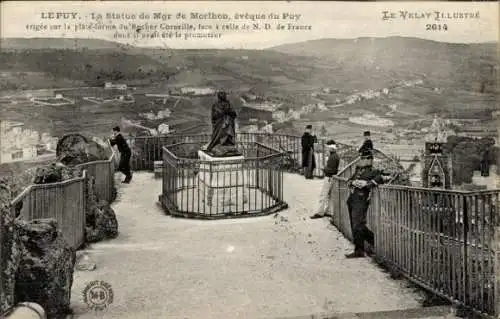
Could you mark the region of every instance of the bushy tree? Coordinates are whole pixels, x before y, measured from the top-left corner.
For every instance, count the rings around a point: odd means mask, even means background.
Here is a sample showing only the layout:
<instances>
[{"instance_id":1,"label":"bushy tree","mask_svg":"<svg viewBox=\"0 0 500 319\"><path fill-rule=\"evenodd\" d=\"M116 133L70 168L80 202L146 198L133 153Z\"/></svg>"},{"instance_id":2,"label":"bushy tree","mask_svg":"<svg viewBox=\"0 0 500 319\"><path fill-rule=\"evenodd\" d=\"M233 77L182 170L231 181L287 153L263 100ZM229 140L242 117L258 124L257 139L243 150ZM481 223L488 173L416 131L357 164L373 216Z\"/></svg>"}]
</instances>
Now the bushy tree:
<instances>
[{"instance_id":1,"label":"bushy tree","mask_svg":"<svg viewBox=\"0 0 500 319\"><path fill-rule=\"evenodd\" d=\"M497 164L498 158L498 148L494 146L495 142L493 138L489 137L477 139L471 137L455 136L450 136L447 141L446 150L452 157L453 180L455 184L470 183L472 182L473 172L481 169L481 161L488 165L492 165Z\"/></svg>"}]
</instances>

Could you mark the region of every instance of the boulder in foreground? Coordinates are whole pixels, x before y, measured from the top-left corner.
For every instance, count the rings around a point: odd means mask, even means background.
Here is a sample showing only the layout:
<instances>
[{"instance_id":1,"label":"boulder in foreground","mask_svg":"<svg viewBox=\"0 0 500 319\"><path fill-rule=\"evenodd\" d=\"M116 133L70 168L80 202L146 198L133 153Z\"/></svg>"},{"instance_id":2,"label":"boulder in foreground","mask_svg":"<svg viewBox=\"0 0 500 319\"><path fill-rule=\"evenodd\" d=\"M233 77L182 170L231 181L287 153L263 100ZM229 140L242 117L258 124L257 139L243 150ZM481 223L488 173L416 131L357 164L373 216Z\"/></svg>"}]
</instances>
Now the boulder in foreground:
<instances>
[{"instance_id":1,"label":"boulder in foreground","mask_svg":"<svg viewBox=\"0 0 500 319\"><path fill-rule=\"evenodd\" d=\"M115 238L118 236L118 223L115 212L110 206L108 202L104 200L100 200L96 195L95 188L95 183L93 179L89 178L87 189L86 198L87 203L85 235L85 241L89 243Z\"/></svg>"},{"instance_id":2,"label":"boulder in foreground","mask_svg":"<svg viewBox=\"0 0 500 319\"><path fill-rule=\"evenodd\" d=\"M21 261L17 271L15 291L16 303L27 301L40 304L46 311L48 318L56 318L70 313L71 288L73 283L73 275L76 258L76 253L63 238L57 227L57 222L53 219L39 219L21 223L18 230L21 241Z\"/></svg>"}]
</instances>

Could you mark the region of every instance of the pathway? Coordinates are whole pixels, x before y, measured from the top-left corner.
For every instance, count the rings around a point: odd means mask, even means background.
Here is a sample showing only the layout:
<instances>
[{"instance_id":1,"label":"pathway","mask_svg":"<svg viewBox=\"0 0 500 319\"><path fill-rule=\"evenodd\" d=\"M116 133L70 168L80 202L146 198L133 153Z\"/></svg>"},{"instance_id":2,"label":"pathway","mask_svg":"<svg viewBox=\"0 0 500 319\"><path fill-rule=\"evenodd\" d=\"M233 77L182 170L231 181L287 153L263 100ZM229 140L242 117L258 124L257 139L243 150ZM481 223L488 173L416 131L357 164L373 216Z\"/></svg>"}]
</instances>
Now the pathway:
<instances>
[{"instance_id":1,"label":"pathway","mask_svg":"<svg viewBox=\"0 0 500 319\"><path fill-rule=\"evenodd\" d=\"M284 183L286 187L285 198L291 208L274 216L233 220L211 221L176 219L165 215L155 203L161 190L161 180L154 180L151 173L136 173L132 184L121 186L118 199L113 205L120 223L120 234L117 239L92 245L88 252L98 269L92 271L76 271L72 294L72 304L76 318L195 318L213 319L291 317L325 312L346 313L418 308L420 296L401 281L393 281L368 259L346 260L343 255L352 249L350 243L335 229L329 225L327 220L312 220L308 218L319 194L322 180L306 180L299 175L285 174ZM113 286L114 301L107 310L96 314L90 311L82 301L82 292L87 282L102 279Z\"/></svg>"}]
</instances>

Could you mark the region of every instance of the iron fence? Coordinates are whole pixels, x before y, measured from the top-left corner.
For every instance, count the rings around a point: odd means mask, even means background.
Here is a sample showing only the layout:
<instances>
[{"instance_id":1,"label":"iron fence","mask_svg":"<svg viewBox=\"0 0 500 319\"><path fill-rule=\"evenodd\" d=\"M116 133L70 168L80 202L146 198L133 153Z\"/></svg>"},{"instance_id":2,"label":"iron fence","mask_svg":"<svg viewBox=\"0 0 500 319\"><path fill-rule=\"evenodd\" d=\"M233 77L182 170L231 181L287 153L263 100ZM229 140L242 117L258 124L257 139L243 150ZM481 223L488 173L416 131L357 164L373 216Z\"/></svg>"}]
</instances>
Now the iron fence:
<instances>
[{"instance_id":1,"label":"iron fence","mask_svg":"<svg viewBox=\"0 0 500 319\"><path fill-rule=\"evenodd\" d=\"M373 161L373 165L375 169L380 169L391 175L392 179L389 181L389 185L396 178L398 174L403 173L404 169L395 157L387 155L379 150L375 149L373 151L374 160ZM356 168L356 164L360 158L358 157L353 160L344 166L337 175L341 177L348 178L354 174Z\"/></svg>"},{"instance_id":2,"label":"iron fence","mask_svg":"<svg viewBox=\"0 0 500 319\"><path fill-rule=\"evenodd\" d=\"M115 153L107 160L97 161L81 164L76 167L82 168L82 176L61 182L46 184L33 184L26 188L10 202L11 210L6 210L2 207L0 221L0 316L13 307L13 291L15 282L11 272L13 253L11 246L13 237L17 233L10 227L13 225L6 225L5 221L17 218L28 220L44 218L53 218L58 222L58 226L68 244L75 249L79 248L84 243L85 235L85 220L87 185L87 179L91 178L95 180L96 191L99 197L111 203L114 199L114 187Z\"/></svg>"},{"instance_id":3,"label":"iron fence","mask_svg":"<svg viewBox=\"0 0 500 319\"><path fill-rule=\"evenodd\" d=\"M201 145L208 143L211 137L211 134L195 134L191 135L177 135L155 136L147 136L130 138L129 143L133 151L131 162L132 169L137 171L144 170L154 170L154 161L162 161L162 147L166 145L170 145L183 142L192 143L197 143ZM301 141L301 137L292 135L261 133L238 133L237 138L238 146L256 142L267 145L283 153L283 158L282 165L286 170L296 172L300 171L302 162ZM314 176L319 177L324 177L323 169L327 161L326 140L318 138L318 142L315 146L316 167L314 171ZM341 157L345 156L348 162L354 159L357 155L356 149L349 145L338 143L339 147L338 153Z\"/></svg>"},{"instance_id":4,"label":"iron fence","mask_svg":"<svg viewBox=\"0 0 500 319\"><path fill-rule=\"evenodd\" d=\"M114 177L115 169L115 159L116 153L113 152L109 159L90 162L77 165L80 169L86 170L87 177L94 179L95 183L95 188L96 194L99 199L103 199L110 203L114 201L115 187L115 181Z\"/></svg>"},{"instance_id":5,"label":"iron fence","mask_svg":"<svg viewBox=\"0 0 500 319\"><path fill-rule=\"evenodd\" d=\"M229 217L243 217L263 215L276 212L287 207L283 199L283 172L282 168L283 154L275 149L257 142L240 142L239 150L244 154L240 159L218 159L213 161L198 159L197 150L201 148L201 143L183 142L163 147L163 187L160 201L167 213L176 216L210 219Z\"/></svg>"},{"instance_id":6,"label":"iron fence","mask_svg":"<svg viewBox=\"0 0 500 319\"><path fill-rule=\"evenodd\" d=\"M11 203L16 215L25 220L30 220L44 218L53 218L56 220L64 238L70 246L76 249L84 243L85 213L85 204L86 171L83 171L83 176L61 182L46 184L35 184L28 187L14 199Z\"/></svg>"},{"instance_id":7,"label":"iron fence","mask_svg":"<svg viewBox=\"0 0 500 319\"><path fill-rule=\"evenodd\" d=\"M97 194L99 199L103 199L111 203L114 199L114 188L115 156L114 152L108 160L95 161L77 165L77 167L82 169L82 176L77 178L55 183L43 184L34 184L29 186L15 198L11 202L15 215L26 220L45 218L52 218L56 219L63 236L70 246L76 249L81 246L84 242L85 212L87 179L93 179Z\"/></svg>"},{"instance_id":8,"label":"iron fence","mask_svg":"<svg viewBox=\"0 0 500 319\"><path fill-rule=\"evenodd\" d=\"M378 259L383 263L400 272L419 285L451 301L465 306L479 313L500 316L500 213L498 209L500 191L465 192L446 190L427 189L403 186L383 185L373 191L368 212L368 223L375 235L375 252ZM330 202L334 225L352 242L349 214L346 201L350 193L346 179L334 176Z\"/></svg>"}]
</instances>

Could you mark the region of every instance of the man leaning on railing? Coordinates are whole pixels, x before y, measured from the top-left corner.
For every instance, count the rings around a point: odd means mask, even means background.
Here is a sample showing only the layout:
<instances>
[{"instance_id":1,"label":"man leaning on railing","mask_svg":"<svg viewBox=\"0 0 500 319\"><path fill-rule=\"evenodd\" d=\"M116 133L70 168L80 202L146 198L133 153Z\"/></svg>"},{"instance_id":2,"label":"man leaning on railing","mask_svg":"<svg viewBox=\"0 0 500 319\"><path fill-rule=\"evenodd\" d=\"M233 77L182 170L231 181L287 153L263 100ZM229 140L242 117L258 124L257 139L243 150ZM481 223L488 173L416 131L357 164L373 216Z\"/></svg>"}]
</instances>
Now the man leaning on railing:
<instances>
[{"instance_id":1,"label":"man leaning on railing","mask_svg":"<svg viewBox=\"0 0 500 319\"><path fill-rule=\"evenodd\" d=\"M331 140L326 142L326 146L330 153L327 161L326 165L323 170L324 170L325 178L322 187L319 200L317 212L309 218L314 219L325 217L327 216L331 217L331 214L327 211L327 207L328 199L332 185L331 176L337 175L340 161L340 159L336 151L337 147L335 141Z\"/></svg>"},{"instance_id":2,"label":"man leaning on railing","mask_svg":"<svg viewBox=\"0 0 500 319\"><path fill-rule=\"evenodd\" d=\"M355 247L354 252L346 255L346 258L358 258L365 257L365 253L370 256L373 254L374 240L374 233L366 226L367 218L367 211L369 207L370 201L371 190L380 184L384 183L387 179L382 175L380 171L374 169L372 165L373 163L373 156L371 150L366 150L361 153L361 156L354 173L348 180L348 185L351 192L347 200L349 214L353 239ZM369 245L366 250L364 245L366 241Z\"/></svg>"},{"instance_id":3,"label":"man leaning on railing","mask_svg":"<svg viewBox=\"0 0 500 319\"><path fill-rule=\"evenodd\" d=\"M112 129L113 133L109 141L112 147L116 145L120 153L120 161L118 169L121 172L125 175L125 179L121 183L130 183L132 176L130 165L131 154L131 150L126 140L120 132L120 127L117 126Z\"/></svg>"}]
</instances>

